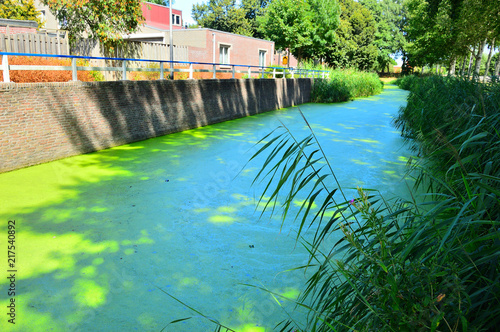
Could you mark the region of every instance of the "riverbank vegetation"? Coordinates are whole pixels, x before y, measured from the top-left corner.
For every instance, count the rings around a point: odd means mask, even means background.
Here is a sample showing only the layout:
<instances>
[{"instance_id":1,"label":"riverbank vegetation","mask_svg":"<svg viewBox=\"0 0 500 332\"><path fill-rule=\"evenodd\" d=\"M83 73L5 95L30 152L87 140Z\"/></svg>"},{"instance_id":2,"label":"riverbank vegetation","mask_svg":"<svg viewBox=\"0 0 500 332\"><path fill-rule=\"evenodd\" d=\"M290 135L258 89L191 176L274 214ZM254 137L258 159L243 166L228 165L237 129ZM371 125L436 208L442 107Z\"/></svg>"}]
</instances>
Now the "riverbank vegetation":
<instances>
[{"instance_id":1,"label":"riverbank vegetation","mask_svg":"<svg viewBox=\"0 0 500 332\"><path fill-rule=\"evenodd\" d=\"M256 179L263 180L267 187L260 198L269 210L281 210L284 223L290 219L284 217L295 214L300 223L298 238L310 252L309 263L302 268L313 272L297 302L299 306L308 308L310 312L306 326L291 319L280 324L282 331L392 330L419 331L450 331L493 330L500 325L500 264L500 189L500 85L485 85L454 78L429 77L404 79L411 90L407 106L402 108L394 122L417 154L408 165L416 179L414 192L425 191L424 198L386 200L374 191L359 188L357 197L349 197L339 184L313 132L306 138L298 138L285 127L262 140L267 142L255 155L268 154ZM339 241L331 243L330 234L339 232L343 235ZM303 203L297 210L293 210L293 202L300 199ZM307 236L306 229L314 230Z\"/></svg>"},{"instance_id":2,"label":"riverbank vegetation","mask_svg":"<svg viewBox=\"0 0 500 332\"><path fill-rule=\"evenodd\" d=\"M382 92L383 88L383 83L375 73L371 73L360 71L353 69L348 69L346 70L331 70L328 79L315 80L311 94L311 101L314 102L327 103L342 102L355 99L356 98L374 95Z\"/></svg>"}]
</instances>

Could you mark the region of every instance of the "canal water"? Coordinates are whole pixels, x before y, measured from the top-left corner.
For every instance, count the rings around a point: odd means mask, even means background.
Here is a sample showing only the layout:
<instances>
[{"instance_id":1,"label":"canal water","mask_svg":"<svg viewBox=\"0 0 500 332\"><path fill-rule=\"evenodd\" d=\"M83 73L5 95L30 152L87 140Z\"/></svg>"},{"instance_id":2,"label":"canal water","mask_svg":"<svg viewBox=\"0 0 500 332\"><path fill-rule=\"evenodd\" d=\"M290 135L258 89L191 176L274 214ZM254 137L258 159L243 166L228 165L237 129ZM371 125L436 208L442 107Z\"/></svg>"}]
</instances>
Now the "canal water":
<instances>
[{"instance_id":1,"label":"canal water","mask_svg":"<svg viewBox=\"0 0 500 332\"><path fill-rule=\"evenodd\" d=\"M289 314L300 322L304 318L301 312L293 313L293 304L250 285L261 287L295 300L307 278L302 271L285 272L307 262L307 253L295 240L297 225L290 220L282 228L279 218L261 217L255 205L264 185L250 186L263 159L247 164L259 140L283 122L298 138L308 134L305 123L296 107L218 124L0 174L0 218L2 225L1 252L7 252L7 221L15 219L15 295L8 295L7 258L2 259L0 306L5 310L11 298L15 299L15 326L9 323L4 312L0 322L1 331L158 331L166 326L166 331L211 331L215 326L187 305L237 331L269 331ZM339 180L349 195L356 186L379 189L384 196L405 195L405 162L410 155L391 121L406 98L407 93L389 85L381 95L340 104L303 104L300 109L311 124ZM192 319L168 325L172 321L188 317ZM170 294L184 303L177 302L166 294Z\"/></svg>"}]
</instances>

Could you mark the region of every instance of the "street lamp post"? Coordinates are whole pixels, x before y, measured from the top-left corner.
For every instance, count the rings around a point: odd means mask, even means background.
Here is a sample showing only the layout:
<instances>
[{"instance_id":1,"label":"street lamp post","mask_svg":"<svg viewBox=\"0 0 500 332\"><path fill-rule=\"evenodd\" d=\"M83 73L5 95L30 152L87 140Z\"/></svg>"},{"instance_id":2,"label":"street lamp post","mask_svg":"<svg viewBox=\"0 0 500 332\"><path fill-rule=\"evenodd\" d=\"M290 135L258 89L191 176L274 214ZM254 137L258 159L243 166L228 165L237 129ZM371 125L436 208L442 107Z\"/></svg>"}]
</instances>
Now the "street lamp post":
<instances>
[{"instance_id":1,"label":"street lamp post","mask_svg":"<svg viewBox=\"0 0 500 332\"><path fill-rule=\"evenodd\" d=\"M174 54L173 49L173 39L172 22L173 18L172 9L172 0L169 0L169 7L170 17L169 22L170 22L169 26L170 48L170 79L174 80L174 65L172 61L174 60L173 58Z\"/></svg>"}]
</instances>

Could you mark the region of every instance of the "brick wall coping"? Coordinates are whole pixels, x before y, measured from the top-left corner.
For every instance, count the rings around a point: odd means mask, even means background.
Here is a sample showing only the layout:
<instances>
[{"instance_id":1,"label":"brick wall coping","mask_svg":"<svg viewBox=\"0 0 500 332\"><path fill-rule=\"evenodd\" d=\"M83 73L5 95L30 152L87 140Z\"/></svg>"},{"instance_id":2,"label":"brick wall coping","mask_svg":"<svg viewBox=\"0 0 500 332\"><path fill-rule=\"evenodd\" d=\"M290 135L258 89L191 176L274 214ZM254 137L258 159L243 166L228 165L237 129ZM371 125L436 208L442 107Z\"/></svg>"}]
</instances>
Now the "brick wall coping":
<instances>
[{"instance_id":1,"label":"brick wall coping","mask_svg":"<svg viewBox=\"0 0 500 332\"><path fill-rule=\"evenodd\" d=\"M0 18L0 26L18 27L31 28L38 28L38 24L36 21L24 20L17 20Z\"/></svg>"},{"instance_id":2,"label":"brick wall coping","mask_svg":"<svg viewBox=\"0 0 500 332\"><path fill-rule=\"evenodd\" d=\"M75 87L88 87L97 86L105 84L112 85L120 85L131 86L139 84L144 84L145 81L119 80L121 81L108 81L86 82L81 81L59 82L51 82L29 83L13 83L15 82L6 83L0 82L0 93L5 91L20 90L40 89L47 88L51 88L58 87L56 88ZM234 82L242 80L243 81L248 79L231 79L206 79L202 81L219 82L223 81L226 82ZM175 84L178 80L174 81L166 80L160 81L159 79L155 81L148 81L151 82L155 82L154 84L162 83L165 84ZM197 81L199 80L182 80L185 82L193 84L198 84ZM258 79L251 79L254 80L260 80Z\"/></svg>"}]
</instances>

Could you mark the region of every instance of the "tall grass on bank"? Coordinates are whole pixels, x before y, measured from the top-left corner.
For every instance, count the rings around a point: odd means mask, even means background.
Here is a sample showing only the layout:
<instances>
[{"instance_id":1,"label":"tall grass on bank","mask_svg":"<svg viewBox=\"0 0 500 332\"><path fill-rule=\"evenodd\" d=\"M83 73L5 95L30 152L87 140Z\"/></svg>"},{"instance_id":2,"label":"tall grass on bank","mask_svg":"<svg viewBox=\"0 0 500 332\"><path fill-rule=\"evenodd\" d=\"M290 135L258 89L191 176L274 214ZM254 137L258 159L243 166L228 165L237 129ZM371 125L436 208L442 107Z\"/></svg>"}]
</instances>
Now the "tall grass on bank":
<instances>
[{"instance_id":1,"label":"tall grass on bank","mask_svg":"<svg viewBox=\"0 0 500 332\"><path fill-rule=\"evenodd\" d=\"M310 252L309 263L301 268L314 270L296 304L309 309L310 315L305 324L289 319L280 325L282 331L427 331L446 331L495 330L500 324L500 217L499 213L500 179L499 86L484 86L453 79L430 77L413 82L407 106L402 108L395 122L422 157L411 165L418 172L417 185L427 187L427 199L422 203L397 199L389 202L372 191L359 189L357 197L346 197L313 133L302 139L296 137L285 127L263 139L264 144L252 159L263 154L267 155L255 180L266 183L260 199L268 210L281 211L284 223L293 213L300 224L298 238ZM330 245L329 236L335 232L342 234L341 240ZM301 238L308 228L312 233L312 241ZM303 201L298 211L292 209L295 201Z\"/></svg>"},{"instance_id":2,"label":"tall grass on bank","mask_svg":"<svg viewBox=\"0 0 500 332\"><path fill-rule=\"evenodd\" d=\"M466 316L477 327L485 326L491 329L500 327L500 266L499 262L500 236L500 84L484 84L458 78L448 78L436 76L423 78L412 78L407 106L401 109L395 122L414 149L424 157L414 167L421 169L417 183L423 185L448 207L448 218L443 226L447 242L436 255L444 261L454 262L460 269L458 275L469 305Z\"/></svg>"},{"instance_id":3,"label":"tall grass on bank","mask_svg":"<svg viewBox=\"0 0 500 332\"><path fill-rule=\"evenodd\" d=\"M461 193L466 193L475 186L493 185L493 179L485 179L484 176L496 178L500 177L500 83L488 85L457 78L447 78L436 76L432 76L425 78L412 78L411 90L407 106L401 109L399 115L395 120L396 126L402 130L402 135L408 139L415 151L426 157L425 162L426 171L444 180L437 189L453 192L456 197ZM489 207L494 209L492 216L500 217L498 204Z\"/></svg>"},{"instance_id":4,"label":"tall grass on bank","mask_svg":"<svg viewBox=\"0 0 500 332\"><path fill-rule=\"evenodd\" d=\"M352 69L348 69L346 70L331 70L330 72L329 79L319 79L315 80L311 94L311 100L314 102L325 103L342 102L361 97L374 95L383 92L383 84L375 73L371 73L363 72Z\"/></svg>"}]
</instances>

